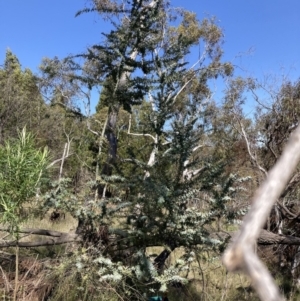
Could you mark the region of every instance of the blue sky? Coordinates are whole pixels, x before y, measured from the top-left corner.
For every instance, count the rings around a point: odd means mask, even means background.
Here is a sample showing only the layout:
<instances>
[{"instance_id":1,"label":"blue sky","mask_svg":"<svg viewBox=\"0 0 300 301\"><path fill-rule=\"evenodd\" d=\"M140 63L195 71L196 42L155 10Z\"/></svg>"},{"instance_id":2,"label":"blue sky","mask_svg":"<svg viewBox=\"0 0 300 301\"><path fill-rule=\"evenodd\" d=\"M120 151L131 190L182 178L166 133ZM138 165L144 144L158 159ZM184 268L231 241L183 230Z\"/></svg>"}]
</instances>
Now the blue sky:
<instances>
[{"instance_id":1,"label":"blue sky","mask_svg":"<svg viewBox=\"0 0 300 301\"><path fill-rule=\"evenodd\" d=\"M300 75L300 0L230 0L226 1L218 0L208 0L196 1L188 0L184 1L180 0L173 0L174 5L180 5L192 11L196 12L199 18L203 17L207 14L214 15L219 20L219 24L224 31L225 37L225 42L224 47L226 59L233 61L254 76L261 77L263 74L277 72L284 68L286 72L290 71L290 75L295 79ZM248 49L250 51L247 56Z\"/></svg>"},{"instance_id":2,"label":"blue sky","mask_svg":"<svg viewBox=\"0 0 300 301\"><path fill-rule=\"evenodd\" d=\"M224 48L225 54L224 58L241 67L238 71L246 75L251 75L257 78L262 78L264 74L287 74L292 80L296 80L300 74L300 0L294 0L184 0L171 0L172 5L186 8L197 13L199 20L206 16L211 15L216 17L224 31L225 39ZM75 18L75 13L85 6L85 0L0 0L0 65L4 62L6 48L10 48L18 57L23 67L29 67L35 73L43 57L50 57L57 56L62 58L72 53L78 53L85 50L87 46L97 42L101 39L101 33L107 30L108 26L95 15L91 14L84 14L79 17Z\"/></svg>"}]
</instances>

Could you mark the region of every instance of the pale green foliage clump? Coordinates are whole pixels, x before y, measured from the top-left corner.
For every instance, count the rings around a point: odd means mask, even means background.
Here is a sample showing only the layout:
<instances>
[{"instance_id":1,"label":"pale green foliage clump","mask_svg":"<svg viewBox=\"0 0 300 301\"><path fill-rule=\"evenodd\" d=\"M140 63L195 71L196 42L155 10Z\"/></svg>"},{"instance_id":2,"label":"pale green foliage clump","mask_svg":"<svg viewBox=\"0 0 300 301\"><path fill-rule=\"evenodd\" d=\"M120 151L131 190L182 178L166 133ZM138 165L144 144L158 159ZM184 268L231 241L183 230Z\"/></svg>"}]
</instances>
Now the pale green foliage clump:
<instances>
[{"instance_id":1,"label":"pale green foliage clump","mask_svg":"<svg viewBox=\"0 0 300 301\"><path fill-rule=\"evenodd\" d=\"M9 224L15 230L19 227L19 223L24 219L24 206L29 204L31 199L35 196L41 179L45 171L48 160L48 149L39 150L34 147L34 140L32 135L26 132L25 127L19 134L19 138L15 141L7 141L5 145L0 147L0 202L1 222Z\"/></svg>"},{"instance_id":2,"label":"pale green foliage clump","mask_svg":"<svg viewBox=\"0 0 300 301\"><path fill-rule=\"evenodd\" d=\"M167 291L168 285L174 283L186 284L188 281L186 277L182 276L188 272L191 264L195 261L195 253L191 251L180 258L173 263L161 273L158 272L150 256L146 256L143 250L138 250L134 256L134 264L130 265L122 262L121 261L115 262L95 249L92 251L98 254L93 260L90 255L91 250L83 248L81 251L77 252L71 265L67 264L66 268L71 266L76 267L76 271L82 280L87 281L98 281L104 286L109 286L115 289L120 293L127 297L137 296L145 290L145 282L149 293L158 291L163 292Z\"/></svg>"}]
</instances>

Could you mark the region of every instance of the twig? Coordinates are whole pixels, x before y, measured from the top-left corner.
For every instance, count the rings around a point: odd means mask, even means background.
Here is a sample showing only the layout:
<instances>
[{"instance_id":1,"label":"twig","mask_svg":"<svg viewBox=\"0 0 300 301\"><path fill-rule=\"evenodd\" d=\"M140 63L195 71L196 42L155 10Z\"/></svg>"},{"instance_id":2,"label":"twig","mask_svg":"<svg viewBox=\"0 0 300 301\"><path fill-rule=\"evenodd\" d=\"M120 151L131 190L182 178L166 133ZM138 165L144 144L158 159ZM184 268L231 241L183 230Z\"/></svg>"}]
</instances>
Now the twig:
<instances>
[{"instance_id":1,"label":"twig","mask_svg":"<svg viewBox=\"0 0 300 301\"><path fill-rule=\"evenodd\" d=\"M265 176L267 176L267 171L258 163L257 159L253 154L251 149L249 140L246 133L243 125L240 119L238 117L237 119L239 124L242 132L242 136L243 136L246 143L248 153L252 161L257 167L260 171L264 173Z\"/></svg>"}]
</instances>

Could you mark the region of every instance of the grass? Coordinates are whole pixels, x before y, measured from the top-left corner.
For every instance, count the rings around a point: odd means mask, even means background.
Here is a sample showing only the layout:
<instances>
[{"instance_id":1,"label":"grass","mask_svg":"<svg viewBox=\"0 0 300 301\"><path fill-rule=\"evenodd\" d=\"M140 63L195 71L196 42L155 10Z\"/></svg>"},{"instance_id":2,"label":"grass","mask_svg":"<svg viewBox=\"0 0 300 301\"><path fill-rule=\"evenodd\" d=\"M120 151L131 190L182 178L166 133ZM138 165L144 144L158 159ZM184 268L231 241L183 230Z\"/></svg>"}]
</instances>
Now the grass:
<instances>
[{"instance_id":1,"label":"grass","mask_svg":"<svg viewBox=\"0 0 300 301\"><path fill-rule=\"evenodd\" d=\"M203 255L198 257L198 261L193 262L187 275L181 275L187 277L189 281L188 285L176 287L172 286L169 289L169 300L184 301L206 301L210 300L231 301L241 301L245 300L253 301L260 300L256 297L256 293L251 289L250 282L247 277L241 274L228 274L221 261L221 258L211 254L206 253ZM172 252L166 263L167 267L172 264L184 254L184 248L179 248ZM147 255L153 257L159 254L164 249L161 247L152 247L147 249Z\"/></svg>"},{"instance_id":2,"label":"grass","mask_svg":"<svg viewBox=\"0 0 300 301\"><path fill-rule=\"evenodd\" d=\"M48 211L50 212L47 212L43 219L32 219L25 222L22 226L23 227L34 228L49 229L58 231L63 232L69 232L75 230L77 226L77 220L74 219L71 215L67 213L64 218L62 218L54 222L50 220L50 216L52 211Z\"/></svg>"},{"instance_id":3,"label":"grass","mask_svg":"<svg viewBox=\"0 0 300 301\"><path fill-rule=\"evenodd\" d=\"M82 292L75 289L76 283L81 283L77 278L74 267L74 259L69 267L65 266L66 270L61 269L60 260L61 255L65 255L68 247L62 245L60 246L44 247L34 248L29 250L25 249L21 249L20 258L20 287L18 293L18 300L44 300L44 296L48 294L55 286L55 300L78 300L79 295L89 296L95 300L111 300L115 297L112 292L102 292L98 289L92 294L93 287L87 285ZM259 301L258 297L251 287L249 281L244 275L238 274L228 274L222 264L221 258L212 253L202 252L198 255L198 260L192 263L187 275L182 275L187 277L189 281L188 285L181 287L170 286L168 292L169 300L184 301L208 301L212 300L227 301ZM14 252L13 248L5 250L0 256L1 261L0 270L0 300L9 300L13 289L14 271L14 259L11 257ZM50 221L50 211L43 220L33 219L24 223L23 227L49 229L64 232L74 231L77 225L77 221L67 214L65 218L55 222ZM293 301L299 300L300 294L298 290L291 287L291 280L276 274L278 283L284 293L289 292L286 300ZM184 248L177 248L169 257L166 264L171 265L184 254ZM147 255L152 256L158 255L163 249L162 247L153 247L147 249ZM24 240L42 239L42 236L27 236ZM7 235L5 232L0 233L0 239ZM7 260L3 260L5 252L7 256ZM73 272L69 275L70 267ZM98 281L95 280L93 286Z\"/></svg>"},{"instance_id":4,"label":"grass","mask_svg":"<svg viewBox=\"0 0 300 301\"><path fill-rule=\"evenodd\" d=\"M35 301L44 300L44 298L52 289L54 284L46 280L54 267L57 265L59 256L65 254L67 246L65 245L56 245L58 246L30 248L31 249L23 248L20 249L20 258L19 263L20 269L19 278L18 300L28 300ZM7 248L4 253L1 249L0 258L0 300L11 300L13 289L13 284L15 276L15 271L14 248ZM44 219L32 219L22 224L22 228L37 228L61 231L62 232L68 232L76 229L77 223L68 213L65 218L55 222L50 221L50 212L45 215ZM22 241L44 240L43 236L35 235L22 235ZM0 232L0 239L9 239L9 235L5 232Z\"/></svg>"}]
</instances>

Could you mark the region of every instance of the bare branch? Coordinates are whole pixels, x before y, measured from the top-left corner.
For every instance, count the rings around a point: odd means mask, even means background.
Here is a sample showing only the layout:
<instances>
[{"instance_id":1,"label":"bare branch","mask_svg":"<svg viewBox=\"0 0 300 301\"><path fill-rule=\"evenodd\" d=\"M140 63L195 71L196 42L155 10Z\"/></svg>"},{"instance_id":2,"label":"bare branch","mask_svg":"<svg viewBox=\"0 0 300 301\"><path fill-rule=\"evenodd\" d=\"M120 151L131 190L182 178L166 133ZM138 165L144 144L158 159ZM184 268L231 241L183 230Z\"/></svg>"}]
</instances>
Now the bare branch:
<instances>
[{"instance_id":1,"label":"bare branch","mask_svg":"<svg viewBox=\"0 0 300 301\"><path fill-rule=\"evenodd\" d=\"M131 128L131 117L132 119L131 113L129 117L129 122L127 134L129 135L136 136L140 136L149 137L153 139L155 143L156 139L156 138L150 134L138 133L132 133L130 132Z\"/></svg>"},{"instance_id":2,"label":"bare branch","mask_svg":"<svg viewBox=\"0 0 300 301\"><path fill-rule=\"evenodd\" d=\"M91 129L91 127L90 120L87 120L87 127L90 132L97 136L99 136L99 133L98 132Z\"/></svg>"},{"instance_id":3,"label":"bare branch","mask_svg":"<svg viewBox=\"0 0 300 301\"><path fill-rule=\"evenodd\" d=\"M192 77L188 80L186 82L180 89L176 94L174 97L173 101L173 105L175 103L177 98L180 94L192 80L196 77L197 73L194 73ZM169 95L167 102L169 99L169 98L173 95Z\"/></svg>"},{"instance_id":4,"label":"bare branch","mask_svg":"<svg viewBox=\"0 0 300 301\"><path fill-rule=\"evenodd\" d=\"M23 233L31 235L38 235L51 237L48 239L43 238L42 240L34 241L29 241L23 242L25 241L7 240L0 240L0 248L10 247L14 246L25 247L32 247L49 246L74 242L82 242L82 236L78 234L74 233L67 233L58 231L42 229L29 228L19 229L19 233ZM125 238L129 235L126 231L119 229L111 228L107 231L111 234L117 235ZM9 232L9 229L6 227L0 227L0 231Z\"/></svg>"},{"instance_id":5,"label":"bare branch","mask_svg":"<svg viewBox=\"0 0 300 301\"><path fill-rule=\"evenodd\" d=\"M47 169L51 168L52 166L61 161L71 156L72 155L74 154L72 153L68 155L59 159L57 159L50 163L47 167Z\"/></svg>"},{"instance_id":6,"label":"bare branch","mask_svg":"<svg viewBox=\"0 0 300 301\"><path fill-rule=\"evenodd\" d=\"M0 248L7 247L11 247L15 246L28 248L26 247L32 247L49 246L63 244L74 242L80 242L83 240L82 239L79 235L75 234L71 234L67 234L57 238L52 238L45 240L45 239L38 241L28 241L24 242L20 241L0 241Z\"/></svg>"},{"instance_id":7,"label":"bare branch","mask_svg":"<svg viewBox=\"0 0 300 301\"><path fill-rule=\"evenodd\" d=\"M69 150L69 146L68 144L70 143L65 143L63 154L61 162L60 170L59 175L59 181L61 181L63 170L63 168L64 162Z\"/></svg>"},{"instance_id":8,"label":"bare branch","mask_svg":"<svg viewBox=\"0 0 300 301\"><path fill-rule=\"evenodd\" d=\"M260 98L255 91L255 90L250 88L250 92L251 91L253 96L255 100L260 106L269 111L273 110L272 109L271 107L267 106L266 106L265 102L260 101ZM265 91L267 90L262 86L264 85L259 86Z\"/></svg>"},{"instance_id":9,"label":"bare branch","mask_svg":"<svg viewBox=\"0 0 300 301\"><path fill-rule=\"evenodd\" d=\"M20 229L19 232L20 233L32 234L37 235L48 236L52 238L44 240L46 239L44 239L39 241L25 241L27 242L13 240L13 241L4 240L0 240L0 248L7 247L15 246L24 247L35 247L52 245L63 244L73 242L80 242L82 241L82 237L77 234L73 233L66 233L57 231L41 229L26 228L24 229ZM10 230L8 228L0 227L0 231L6 232Z\"/></svg>"},{"instance_id":10,"label":"bare branch","mask_svg":"<svg viewBox=\"0 0 300 301\"><path fill-rule=\"evenodd\" d=\"M260 171L264 173L265 176L267 176L267 171L258 163L257 159L254 154L253 154L251 149L249 140L244 128L244 127L240 119L239 118L235 118L237 119L241 129L242 135L246 143L248 153L252 161L257 167Z\"/></svg>"},{"instance_id":11,"label":"bare branch","mask_svg":"<svg viewBox=\"0 0 300 301\"><path fill-rule=\"evenodd\" d=\"M28 228L24 228L17 231L20 233L31 234L40 235L56 237L59 237L65 234L67 234L66 233L58 231L44 229ZM11 231L8 229L10 228L5 227L0 227L0 231L7 232Z\"/></svg>"},{"instance_id":12,"label":"bare branch","mask_svg":"<svg viewBox=\"0 0 300 301\"><path fill-rule=\"evenodd\" d=\"M186 160L184 163L185 170L184 168L183 173L183 178L187 180L191 180L190 179L198 174L206 168L204 167L202 167L198 169L189 171L187 167L190 162L190 160ZM199 149L205 146L209 146L210 145L203 144L199 144L199 145L195 147L192 149L192 153L193 153Z\"/></svg>"},{"instance_id":13,"label":"bare branch","mask_svg":"<svg viewBox=\"0 0 300 301\"><path fill-rule=\"evenodd\" d=\"M277 205L292 217L287 217L285 218L292 219L298 218L298 215L291 212L290 211L284 204L285 203L281 204L281 203L277 201Z\"/></svg>"},{"instance_id":14,"label":"bare branch","mask_svg":"<svg viewBox=\"0 0 300 301\"><path fill-rule=\"evenodd\" d=\"M272 232L264 230L261 230L260 235L258 239L258 244L263 245L279 245L277 244L286 245L300 245L300 238L288 235L282 235L276 234Z\"/></svg>"},{"instance_id":15,"label":"bare branch","mask_svg":"<svg viewBox=\"0 0 300 301\"><path fill-rule=\"evenodd\" d=\"M300 245L300 237L290 236L292 235L286 235L276 234L272 232L262 229L258 238L257 243L259 245ZM233 242L233 241L232 237L236 237L236 236L238 232L230 232L222 231L220 232L212 233L210 238L218 239L224 241L226 241Z\"/></svg>"}]
</instances>

